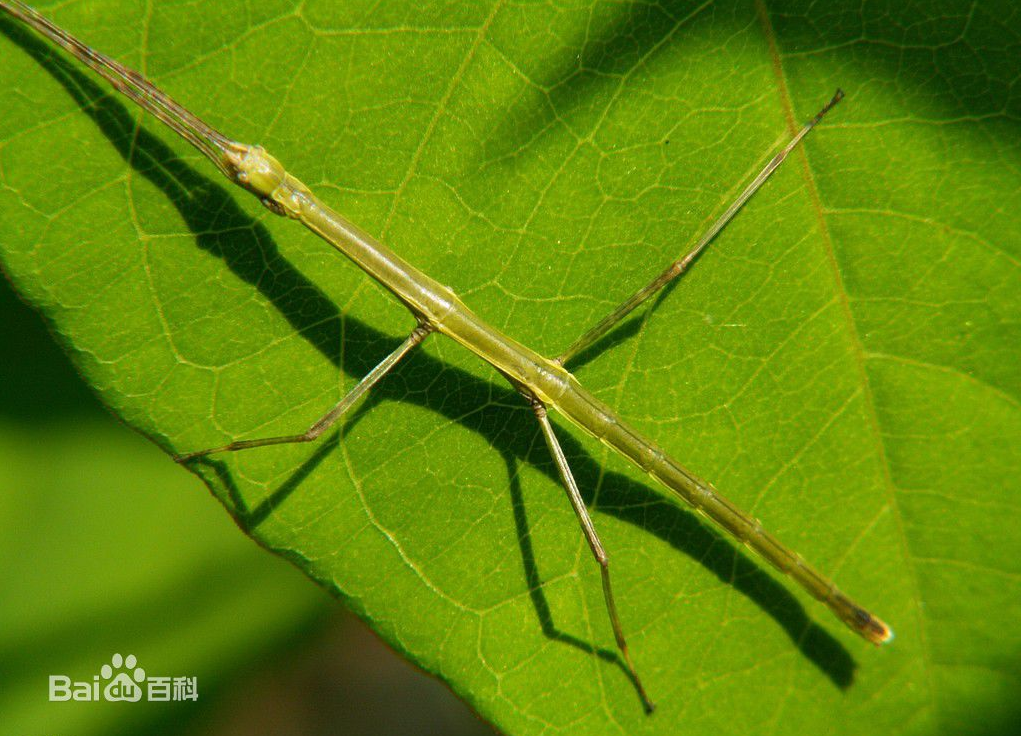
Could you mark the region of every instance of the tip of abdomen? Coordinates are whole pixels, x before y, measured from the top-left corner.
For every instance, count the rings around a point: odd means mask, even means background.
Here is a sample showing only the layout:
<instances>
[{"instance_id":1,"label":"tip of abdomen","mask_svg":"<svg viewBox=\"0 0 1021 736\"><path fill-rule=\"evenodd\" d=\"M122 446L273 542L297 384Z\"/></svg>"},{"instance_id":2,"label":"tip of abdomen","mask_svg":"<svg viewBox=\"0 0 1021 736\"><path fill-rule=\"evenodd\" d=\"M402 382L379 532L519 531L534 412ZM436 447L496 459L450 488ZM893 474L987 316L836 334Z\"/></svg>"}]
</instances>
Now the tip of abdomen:
<instances>
[{"instance_id":1,"label":"tip of abdomen","mask_svg":"<svg viewBox=\"0 0 1021 736\"><path fill-rule=\"evenodd\" d=\"M854 629L865 638L874 644L878 645L888 643L894 639L894 632L885 622L861 608L855 608L853 621L848 621Z\"/></svg>"}]
</instances>

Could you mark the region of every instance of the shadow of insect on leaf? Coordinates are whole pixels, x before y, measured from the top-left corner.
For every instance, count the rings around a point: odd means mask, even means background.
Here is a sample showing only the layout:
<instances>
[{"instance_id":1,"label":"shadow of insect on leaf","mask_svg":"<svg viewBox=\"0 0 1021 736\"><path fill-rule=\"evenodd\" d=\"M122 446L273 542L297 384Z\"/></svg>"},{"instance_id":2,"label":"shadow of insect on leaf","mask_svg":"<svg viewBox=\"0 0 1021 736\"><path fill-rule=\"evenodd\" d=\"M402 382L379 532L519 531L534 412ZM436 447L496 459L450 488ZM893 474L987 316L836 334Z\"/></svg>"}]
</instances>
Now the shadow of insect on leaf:
<instances>
[{"instance_id":1,"label":"shadow of insect on leaf","mask_svg":"<svg viewBox=\"0 0 1021 736\"><path fill-rule=\"evenodd\" d=\"M383 354L401 342L354 318L345 318L344 339L353 344L379 346L379 354L340 349L342 315L321 290L293 267L280 253L268 231L238 206L226 190L176 157L171 149L143 128L136 132L134 119L120 102L109 97L98 85L17 26L3 18L0 31L21 47L64 87L130 166L160 189L178 209L201 248L220 257L236 277L258 289L299 334L346 374L361 378ZM848 651L831 635L808 618L800 601L720 534L702 524L694 514L667 501L662 495L620 473L606 472L574 438L564 432L561 445L571 461L588 506L644 529L693 559L757 605L783 628L797 649L842 690L852 683L855 664ZM546 453L537 451L535 418L527 408L516 411L505 408L521 401L514 391L497 387L418 351L398 369L407 377L424 376L434 384L430 391L411 393L391 388L383 380L354 419L382 400L411 401L484 437L504 458L508 473L512 505L526 584L545 636L623 665L616 653L597 648L556 628L531 543L515 463L527 462L558 483L557 471ZM337 445L342 435L334 433L283 483L252 509L247 505L224 462L206 459L197 465L213 472L200 474L211 487L219 483L233 507L227 507L244 531L251 533L299 488L304 480ZM602 476L598 506L594 504L592 490ZM286 550L274 550L298 563L296 554ZM331 581L320 581L336 594L340 593Z\"/></svg>"}]
</instances>

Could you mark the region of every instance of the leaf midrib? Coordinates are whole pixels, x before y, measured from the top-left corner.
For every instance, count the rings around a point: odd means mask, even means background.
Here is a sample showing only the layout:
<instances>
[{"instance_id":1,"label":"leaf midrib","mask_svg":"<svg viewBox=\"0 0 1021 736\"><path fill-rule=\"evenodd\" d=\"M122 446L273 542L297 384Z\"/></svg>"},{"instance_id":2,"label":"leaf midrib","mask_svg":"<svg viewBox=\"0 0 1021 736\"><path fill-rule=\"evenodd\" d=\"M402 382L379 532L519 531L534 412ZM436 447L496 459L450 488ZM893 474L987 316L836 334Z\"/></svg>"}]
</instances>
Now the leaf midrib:
<instances>
[{"instance_id":1,"label":"leaf midrib","mask_svg":"<svg viewBox=\"0 0 1021 736\"><path fill-rule=\"evenodd\" d=\"M872 435L887 503L892 511L902 558L909 577L912 591L912 602L919 634L922 664L925 672L929 706L938 717L932 659L921 608L920 587L904 525L903 513L897 501L889 459L881 430L879 417L865 362L865 351L841 272L815 178L806 148L802 147L798 153L803 177L810 200L810 205L819 227L821 245L832 277L834 295L840 306L868 422L868 430ZM768 45L780 100L788 130L793 135L798 130L781 54L765 0L755 0L755 7Z\"/></svg>"}]
</instances>

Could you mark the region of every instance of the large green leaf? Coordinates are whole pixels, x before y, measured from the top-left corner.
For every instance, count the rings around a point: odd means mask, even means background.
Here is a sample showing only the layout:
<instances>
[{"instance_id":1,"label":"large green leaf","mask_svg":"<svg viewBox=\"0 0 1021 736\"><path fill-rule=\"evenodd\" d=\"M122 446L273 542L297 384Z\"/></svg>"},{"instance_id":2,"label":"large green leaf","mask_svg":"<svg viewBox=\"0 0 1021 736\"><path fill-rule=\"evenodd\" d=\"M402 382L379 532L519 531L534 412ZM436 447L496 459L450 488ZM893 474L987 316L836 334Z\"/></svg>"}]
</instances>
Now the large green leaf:
<instances>
[{"instance_id":1,"label":"large green leaf","mask_svg":"<svg viewBox=\"0 0 1021 736\"><path fill-rule=\"evenodd\" d=\"M443 339L432 339L321 445L260 449L195 467L254 538L293 561L361 614L388 640L510 734L562 729L577 733L989 732L1011 722L1021 671L1021 517L1018 494L1021 153L1018 142L1021 18L1011 3L619 2L288 2L148 3L107 0L57 4L54 18L99 48L140 69L231 136L262 143L335 206L459 292L479 313L520 340L552 354L689 245L778 141L842 85L849 97L675 290L576 370L581 380L679 459L713 482L895 627L896 643L876 651L609 452L560 423L566 450L613 560L625 629L659 712L647 718L615 654L597 574L529 412L492 371ZM21 291L50 317L85 375L124 419L171 451L302 429L402 339L413 323L406 313L323 243L227 187L198 156L22 31L4 22L0 79L0 220L5 268Z\"/></svg>"}]
</instances>

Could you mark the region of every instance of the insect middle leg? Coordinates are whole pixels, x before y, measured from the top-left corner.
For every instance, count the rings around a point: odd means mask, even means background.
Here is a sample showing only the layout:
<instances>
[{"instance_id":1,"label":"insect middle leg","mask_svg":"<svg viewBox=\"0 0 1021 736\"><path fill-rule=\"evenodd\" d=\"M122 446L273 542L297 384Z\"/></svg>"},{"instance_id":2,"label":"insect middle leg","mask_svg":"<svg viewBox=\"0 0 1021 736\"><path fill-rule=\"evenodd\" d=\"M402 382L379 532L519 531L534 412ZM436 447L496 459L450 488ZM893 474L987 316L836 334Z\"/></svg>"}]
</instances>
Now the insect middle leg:
<instances>
[{"instance_id":1,"label":"insect middle leg","mask_svg":"<svg viewBox=\"0 0 1021 736\"><path fill-rule=\"evenodd\" d=\"M618 648L647 713L651 713L655 709L655 705L648 696L632 662L614 598L609 568L609 558L604 548L583 500L564 453L547 415L547 410L543 402L526 389L519 386L519 390L529 402L538 420L549 450L555 462L573 508L577 516L589 547L600 568L605 605Z\"/></svg>"},{"instance_id":2,"label":"insect middle leg","mask_svg":"<svg viewBox=\"0 0 1021 736\"><path fill-rule=\"evenodd\" d=\"M433 330L432 326L422 321L401 345L374 368L355 386L328 412L305 431L299 434L237 441L218 447L210 448L175 456L175 462L185 463L196 458L220 452L229 452L271 445L312 442L317 439L331 426L369 390L385 376L398 362L425 339Z\"/></svg>"}]
</instances>

